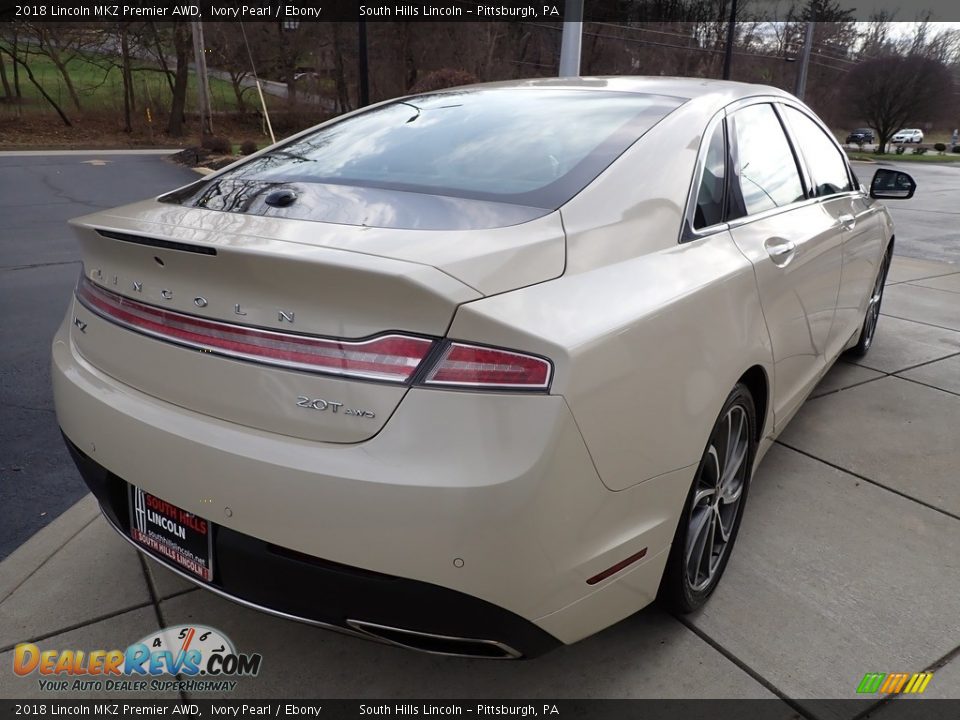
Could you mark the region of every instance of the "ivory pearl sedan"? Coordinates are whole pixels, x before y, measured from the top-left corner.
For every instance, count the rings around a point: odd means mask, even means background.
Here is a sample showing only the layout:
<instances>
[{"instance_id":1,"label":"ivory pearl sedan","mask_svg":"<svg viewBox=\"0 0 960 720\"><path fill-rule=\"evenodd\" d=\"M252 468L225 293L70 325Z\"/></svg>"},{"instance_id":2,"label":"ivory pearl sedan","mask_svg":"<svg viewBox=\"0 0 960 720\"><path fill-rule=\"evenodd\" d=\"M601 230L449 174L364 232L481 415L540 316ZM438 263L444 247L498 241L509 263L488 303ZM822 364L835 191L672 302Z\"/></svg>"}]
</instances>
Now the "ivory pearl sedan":
<instances>
[{"instance_id":1,"label":"ivory pearl sedan","mask_svg":"<svg viewBox=\"0 0 960 720\"><path fill-rule=\"evenodd\" d=\"M906 174L881 169L867 192L831 135L805 104L774 88L694 79L586 78L534 80L459 88L389 101L331 120L169 194L72 221L83 255L83 273L53 348L53 378L58 419L79 468L113 527L145 555L213 592L263 611L435 653L502 658L532 656L595 633L659 598L683 612L706 603L732 554L754 470L772 442L840 353L870 350L894 241L892 220L877 198L909 197L916 187Z\"/></svg>"}]
</instances>

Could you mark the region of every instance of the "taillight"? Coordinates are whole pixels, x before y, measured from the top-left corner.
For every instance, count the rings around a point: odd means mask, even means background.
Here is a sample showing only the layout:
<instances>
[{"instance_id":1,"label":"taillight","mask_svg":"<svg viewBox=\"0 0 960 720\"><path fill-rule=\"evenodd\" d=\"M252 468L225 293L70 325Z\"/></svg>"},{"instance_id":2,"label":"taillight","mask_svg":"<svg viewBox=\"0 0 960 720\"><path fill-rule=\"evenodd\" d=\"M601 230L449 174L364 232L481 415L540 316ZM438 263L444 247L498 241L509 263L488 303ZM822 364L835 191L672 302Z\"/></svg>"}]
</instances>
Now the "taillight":
<instances>
[{"instance_id":1,"label":"taillight","mask_svg":"<svg viewBox=\"0 0 960 720\"><path fill-rule=\"evenodd\" d=\"M158 338L231 357L301 370L359 378L405 383L410 379L434 344L433 340L396 334L386 335L363 341L331 340L247 327L197 317L145 304L110 292L96 285L83 275L77 289L77 297L83 305L93 312L115 323Z\"/></svg>"},{"instance_id":2,"label":"taillight","mask_svg":"<svg viewBox=\"0 0 960 720\"><path fill-rule=\"evenodd\" d=\"M430 339L393 333L362 341L320 338L238 325L199 317L143 303L108 291L81 275L76 293L78 300L90 311L116 324L156 338L234 358L268 364L290 369L357 378L409 384L438 342ZM552 367L547 359L509 350L448 341L442 348L438 348L430 368L417 383L423 386L476 389L545 391L549 389Z\"/></svg>"},{"instance_id":3,"label":"taillight","mask_svg":"<svg viewBox=\"0 0 960 720\"><path fill-rule=\"evenodd\" d=\"M444 350L422 381L425 386L455 386L479 389L545 390L549 388L551 376L551 364L544 358L502 349L451 342Z\"/></svg>"}]
</instances>

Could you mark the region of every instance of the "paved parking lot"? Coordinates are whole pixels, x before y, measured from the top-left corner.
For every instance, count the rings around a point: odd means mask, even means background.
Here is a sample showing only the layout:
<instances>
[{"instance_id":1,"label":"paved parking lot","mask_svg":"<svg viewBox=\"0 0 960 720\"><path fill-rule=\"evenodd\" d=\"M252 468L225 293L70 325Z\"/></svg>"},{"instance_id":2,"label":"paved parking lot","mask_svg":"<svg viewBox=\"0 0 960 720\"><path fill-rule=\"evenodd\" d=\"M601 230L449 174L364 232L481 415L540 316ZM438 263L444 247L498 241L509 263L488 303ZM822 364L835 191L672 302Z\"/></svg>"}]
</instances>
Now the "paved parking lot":
<instances>
[{"instance_id":1,"label":"paved parking lot","mask_svg":"<svg viewBox=\"0 0 960 720\"><path fill-rule=\"evenodd\" d=\"M0 345L3 454L0 460L1 556L0 573L0 668L9 668L14 643L33 639L43 648L121 648L162 626L194 621L222 629L242 651L264 654L262 674L241 682L236 697L411 697L624 698L629 697L780 698L786 718L797 712L810 717L850 716L861 707L815 704L809 698L851 698L864 672L935 671L925 696L960 698L960 449L960 265L932 260L960 260L960 234L951 205L960 189L960 168L908 167L921 185L916 199L895 208L899 240L874 349L862 362L840 362L823 381L768 456L755 479L737 548L717 593L703 611L680 619L652 607L589 639L530 662L510 663L433 658L346 637L259 614L195 589L138 555L101 521L89 496L63 515L61 510L83 495L82 486L60 445L47 388L46 351L77 273L76 252L61 230L64 218L157 192L193 177L152 156L114 156L108 165L82 164L90 157L0 158L0 205L7 221L0 238L0 298L7 316ZM35 679L22 680L0 670L0 696L39 696ZM47 527L22 545L33 530Z\"/></svg>"}]
</instances>

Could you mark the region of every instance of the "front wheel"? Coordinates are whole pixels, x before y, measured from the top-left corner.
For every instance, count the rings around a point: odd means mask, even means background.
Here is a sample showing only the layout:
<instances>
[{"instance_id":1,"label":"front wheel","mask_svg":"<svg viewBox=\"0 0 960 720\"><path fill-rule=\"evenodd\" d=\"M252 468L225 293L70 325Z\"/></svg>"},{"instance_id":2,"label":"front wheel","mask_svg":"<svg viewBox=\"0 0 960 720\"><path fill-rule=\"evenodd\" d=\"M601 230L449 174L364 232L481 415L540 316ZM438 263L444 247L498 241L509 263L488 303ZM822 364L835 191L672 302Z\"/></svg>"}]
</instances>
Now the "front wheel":
<instances>
[{"instance_id":1,"label":"front wheel","mask_svg":"<svg viewBox=\"0 0 960 720\"><path fill-rule=\"evenodd\" d=\"M749 389L739 382L728 397L711 433L708 443L698 467L674 539L660 592L661 599L672 609L687 614L703 606L717 585L725 569L738 532L748 491L756 445L756 414L754 401Z\"/></svg>"},{"instance_id":2,"label":"front wheel","mask_svg":"<svg viewBox=\"0 0 960 720\"><path fill-rule=\"evenodd\" d=\"M857 344L848 350L849 355L856 357L864 357L871 349L879 318L882 299L886 280L892 258L892 248L889 248L884 257L868 302L868 306Z\"/></svg>"}]
</instances>

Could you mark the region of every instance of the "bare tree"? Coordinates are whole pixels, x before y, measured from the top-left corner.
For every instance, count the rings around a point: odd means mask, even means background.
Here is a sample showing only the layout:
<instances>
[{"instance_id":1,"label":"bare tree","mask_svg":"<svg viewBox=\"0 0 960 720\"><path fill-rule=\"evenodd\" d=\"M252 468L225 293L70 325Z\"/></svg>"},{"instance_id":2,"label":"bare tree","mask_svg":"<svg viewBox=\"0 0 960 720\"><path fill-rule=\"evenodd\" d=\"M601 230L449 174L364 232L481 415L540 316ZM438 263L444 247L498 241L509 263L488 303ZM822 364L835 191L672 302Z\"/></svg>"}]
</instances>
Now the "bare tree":
<instances>
[{"instance_id":1,"label":"bare tree","mask_svg":"<svg viewBox=\"0 0 960 720\"><path fill-rule=\"evenodd\" d=\"M128 23L119 23L119 30L121 53L121 68L124 102L124 132L132 133L132 114L135 108L135 99L132 73Z\"/></svg>"},{"instance_id":2,"label":"bare tree","mask_svg":"<svg viewBox=\"0 0 960 720\"><path fill-rule=\"evenodd\" d=\"M72 78L68 66L71 61L82 54L88 38L84 28L81 24L65 23L45 23L37 22L24 25L33 38L29 51L48 57L54 65L62 78L73 105L77 111L82 109L79 95Z\"/></svg>"},{"instance_id":3,"label":"bare tree","mask_svg":"<svg viewBox=\"0 0 960 720\"><path fill-rule=\"evenodd\" d=\"M210 63L217 70L227 72L237 103L237 108L242 114L248 111L245 94L253 89L244 82L253 74L242 33L238 32L237 25L232 23L206 23L205 32L208 39L208 48L211 53Z\"/></svg>"},{"instance_id":4,"label":"bare tree","mask_svg":"<svg viewBox=\"0 0 960 720\"><path fill-rule=\"evenodd\" d=\"M0 53L0 82L2 82L4 93L4 100L8 102L14 102L14 97L13 92L10 86L2 53Z\"/></svg>"},{"instance_id":5,"label":"bare tree","mask_svg":"<svg viewBox=\"0 0 960 720\"><path fill-rule=\"evenodd\" d=\"M185 110L190 58L193 49L190 31L190 26L186 23L175 23L173 27L173 37L176 56L176 66L170 113L167 130L168 134L177 137L182 136Z\"/></svg>"},{"instance_id":6,"label":"bare tree","mask_svg":"<svg viewBox=\"0 0 960 720\"><path fill-rule=\"evenodd\" d=\"M60 106L39 82L34 75L27 61L21 58L12 51L0 45L0 52L6 53L11 59L15 66L21 66L25 71L29 79L48 103L52 106L66 126L72 126L72 122Z\"/></svg>"},{"instance_id":7,"label":"bare tree","mask_svg":"<svg viewBox=\"0 0 960 720\"><path fill-rule=\"evenodd\" d=\"M929 119L942 111L942 98L952 95L952 79L949 71L941 62L917 55L901 56L891 55L859 63L847 76L847 97L863 118L877 132L878 152L884 153L891 137L908 122Z\"/></svg>"}]
</instances>

